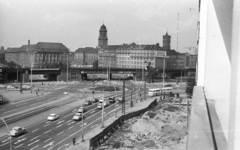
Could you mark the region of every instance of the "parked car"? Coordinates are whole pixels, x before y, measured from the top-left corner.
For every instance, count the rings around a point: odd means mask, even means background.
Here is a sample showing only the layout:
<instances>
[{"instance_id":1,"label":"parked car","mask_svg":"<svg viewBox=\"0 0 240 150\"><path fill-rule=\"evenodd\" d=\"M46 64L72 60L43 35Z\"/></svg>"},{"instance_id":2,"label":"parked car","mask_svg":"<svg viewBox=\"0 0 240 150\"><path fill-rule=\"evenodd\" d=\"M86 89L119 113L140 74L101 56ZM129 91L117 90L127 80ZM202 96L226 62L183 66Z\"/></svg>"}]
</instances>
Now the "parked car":
<instances>
[{"instance_id":1,"label":"parked car","mask_svg":"<svg viewBox=\"0 0 240 150\"><path fill-rule=\"evenodd\" d=\"M86 100L85 103L85 105L91 105L92 103L92 101L90 100Z\"/></svg>"},{"instance_id":2,"label":"parked car","mask_svg":"<svg viewBox=\"0 0 240 150\"><path fill-rule=\"evenodd\" d=\"M52 121L59 119L59 115L55 114L50 114L48 118L47 119L47 120Z\"/></svg>"},{"instance_id":3,"label":"parked car","mask_svg":"<svg viewBox=\"0 0 240 150\"><path fill-rule=\"evenodd\" d=\"M10 135L13 136L18 136L27 132L25 128L21 127L16 126L18 127L13 127L11 131L10 130Z\"/></svg>"},{"instance_id":4,"label":"parked car","mask_svg":"<svg viewBox=\"0 0 240 150\"><path fill-rule=\"evenodd\" d=\"M79 107L78 112L83 113L87 111L87 110L84 106L80 106L82 107Z\"/></svg>"},{"instance_id":5,"label":"parked car","mask_svg":"<svg viewBox=\"0 0 240 150\"><path fill-rule=\"evenodd\" d=\"M81 112L80 114L79 112L77 113L73 116L73 120L82 120L82 118L84 119L85 118L84 114L83 117Z\"/></svg>"},{"instance_id":6,"label":"parked car","mask_svg":"<svg viewBox=\"0 0 240 150\"><path fill-rule=\"evenodd\" d=\"M110 97L108 98L109 102L110 103L115 103L116 102L115 97Z\"/></svg>"}]
</instances>

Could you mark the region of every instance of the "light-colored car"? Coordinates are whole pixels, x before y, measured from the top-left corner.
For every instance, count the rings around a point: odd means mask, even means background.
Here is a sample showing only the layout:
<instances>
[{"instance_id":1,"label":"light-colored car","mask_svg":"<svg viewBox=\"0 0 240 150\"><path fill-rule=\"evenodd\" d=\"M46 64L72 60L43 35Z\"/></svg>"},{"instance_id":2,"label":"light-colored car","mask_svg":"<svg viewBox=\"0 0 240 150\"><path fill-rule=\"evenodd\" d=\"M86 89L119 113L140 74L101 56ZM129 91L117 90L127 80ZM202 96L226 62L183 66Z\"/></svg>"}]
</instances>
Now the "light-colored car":
<instances>
[{"instance_id":1,"label":"light-colored car","mask_svg":"<svg viewBox=\"0 0 240 150\"><path fill-rule=\"evenodd\" d=\"M16 126L18 127L13 127L11 131L10 130L10 135L13 136L18 136L27 132L25 128L21 127Z\"/></svg>"},{"instance_id":2,"label":"light-colored car","mask_svg":"<svg viewBox=\"0 0 240 150\"><path fill-rule=\"evenodd\" d=\"M73 120L82 120L82 117L83 117L83 120L85 118L84 115L82 116L82 113L78 113L80 112L76 113L73 117Z\"/></svg>"},{"instance_id":3,"label":"light-colored car","mask_svg":"<svg viewBox=\"0 0 240 150\"><path fill-rule=\"evenodd\" d=\"M31 88L31 86L27 85L22 85L22 89L26 90L30 90Z\"/></svg>"},{"instance_id":4,"label":"light-colored car","mask_svg":"<svg viewBox=\"0 0 240 150\"><path fill-rule=\"evenodd\" d=\"M78 110L78 112L82 113L83 111L83 113L87 111L87 109L83 106L81 106Z\"/></svg>"},{"instance_id":5,"label":"light-colored car","mask_svg":"<svg viewBox=\"0 0 240 150\"><path fill-rule=\"evenodd\" d=\"M47 119L47 120L52 121L59 119L59 115L55 114L50 114L48 118Z\"/></svg>"},{"instance_id":6,"label":"light-colored car","mask_svg":"<svg viewBox=\"0 0 240 150\"><path fill-rule=\"evenodd\" d=\"M110 104L108 99L102 100L104 99L100 99L97 105L97 108L101 109L103 104L104 108L105 107L109 106Z\"/></svg>"},{"instance_id":7,"label":"light-colored car","mask_svg":"<svg viewBox=\"0 0 240 150\"><path fill-rule=\"evenodd\" d=\"M66 92L63 92L64 95L68 95L70 93Z\"/></svg>"},{"instance_id":8,"label":"light-colored car","mask_svg":"<svg viewBox=\"0 0 240 150\"><path fill-rule=\"evenodd\" d=\"M0 88L5 88L6 86L7 85L1 84L0 83Z\"/></svg>"}]
</instances>

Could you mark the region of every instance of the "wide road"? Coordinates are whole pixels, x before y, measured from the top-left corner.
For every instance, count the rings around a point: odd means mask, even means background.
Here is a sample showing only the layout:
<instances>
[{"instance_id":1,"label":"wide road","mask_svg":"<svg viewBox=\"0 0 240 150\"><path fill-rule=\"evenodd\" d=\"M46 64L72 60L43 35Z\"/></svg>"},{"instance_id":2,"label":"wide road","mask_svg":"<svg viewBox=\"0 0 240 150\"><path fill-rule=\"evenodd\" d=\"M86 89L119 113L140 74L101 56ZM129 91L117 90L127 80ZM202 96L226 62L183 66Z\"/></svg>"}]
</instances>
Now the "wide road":
<instances>
[{"instance_id":1,"label":"wide road","mask_svg":"<svg viewBox=\"0 0 240 150\"><path fill-rule=\"evenodd\" d=\"M75 93L79 93L84 88L92 87L92 83L88 82L84 83L72 85L71 84L58 86L51 86L46 90L43 92L51 93L40 97L31 98L27 100L23 100L18 102L7 103L3 105L0 105L0 117L2 117L10 115L31 108L44 104L55 101L56 102L61 98L68 96L69 95L63 95L63 92ZM65 102L70 101L70 99L69 99Z\"/></svg>"},{"instance_id":2,"label":"wide road","mask_svg":"<svg viewBox=\"0 0 240 150\"><path fill-rule=\"evenodd\" d=\"M76 106L76 108L67 111L60 114L60 119L53 121L47 121L45 117L43 120L32 125L27 128L28 133L21 136L12 138L12 149L23 150L45 150L56 149L62 147L67 143L70 142L73 136L78 133L82 130L82 121L73 121L72 118L76 111L79 106ZM88 132L95 126L100 125L101 121L101 109L97 109L97 104L94 104L87 107L87 112L84 113L85 119L83 120L84 128L84 132ZM0 142L0 149L6 150L9 149L9 141L7 137L4 137ZM104 112L106 113L113 112L105 116L113 115L115 108L115 103L105 108ZM131 96L130 93L130 89L126 91L126 101L130 101ZM132 94L138 89L134 88Z\"/></svg>"}]
</instances>

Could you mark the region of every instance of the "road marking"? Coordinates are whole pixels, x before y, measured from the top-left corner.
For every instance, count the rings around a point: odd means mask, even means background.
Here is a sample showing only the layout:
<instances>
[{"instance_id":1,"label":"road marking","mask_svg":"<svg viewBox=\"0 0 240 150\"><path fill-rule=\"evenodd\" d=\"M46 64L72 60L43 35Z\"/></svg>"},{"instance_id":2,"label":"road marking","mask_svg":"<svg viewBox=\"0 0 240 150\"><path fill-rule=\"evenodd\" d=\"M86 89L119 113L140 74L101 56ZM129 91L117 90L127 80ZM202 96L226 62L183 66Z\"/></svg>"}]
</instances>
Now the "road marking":
<instances>
[{"instance_id":1,"label":"road marking","mask_svg":"<svg viewBox=\"0 0 240 150\"><path fill-rule=\"evenodd\" d=\"M32 133L38 130L39 129L36 129L32 131Z\"/></svg>"},{"instance_id":2,"label":"road marking","mask_svg":"<svg viewBox=\"0 0 240 150\"><path fill-rule=\"evenodd\" d=\"M21 135L23 136L18 137L18 139L22 138L26 135ZM23 140L25 140L24 138Z\"/></svg>"},{"instance_id":3,"label":"road marking","mask_svg":"<svg viewBox=\"0 0 240 150\"><path fill-rule=\"evenodd\" d=\"M14 106L19 106L27 104L28 103L22 103L20 104Z\"/></svg>"},{"instance_id":4,"label":"road marking","mask_svg":"<svg viewBox=\"0 0 240 150\"><path fill-rule=\"evenodd\" d=\"M43 148L45 148L45 147L53 145L54 141L52 142L51 142L44 146Z\"/></svg>"},{"instance_id":5,"label":"road marking","mask_svg":"<svg viewBox=\"0 0 240 150\"><path fill-rule=\"evenodd\" d=\"M95 111L91 111L90 114L91 114L96 111L94 110Z\"/></svg>"},{"instance_id":6,"label":"road marking","mask_svg":"<svg viewBox=\"0 0 240 150\"><path fill-rule=\"evenodd\" d=\"M37 136L35 137L29 140L31 141L39 137Z\"/></svg>"},{"instance_id":7,"label":"road marking","mask_svg":"<svg viewBox=\"0 0 240 150\"><path fill-rule=\"evenodd\" d=\"M45 134L51 131L52 130L49 130L45 132L43 133Z\"/></svg>"},{"instance_id":8,"label":"road marking","mask_svg":"<svg viewBox=\"0 0 240 150\"><path fill-rule=\"evenodd\" d=\"M64 131L61 132L56 135L59 135L63 133Z\"/></svg>"},{"instance_id":9,"label":"road marking","mask_svg":"<svg viewBox=\"0 0 240 150\"><path fill-rule=\"evenodd\" d=\"M23 145L23 143L19 145L14 147L15 148L17 148Z\"/></svg>"},{"instance_id":10,"label":"road marking","mask_svg":"<svg viewBox=\"0 0 240 150\"><path fill-rule=\"evenodd\" d=\"M74 123L75 122L72 122L68 124L66 125L70 125Z\"/></svg>"},{"instance_id":11,"label":"road marking","mask_svg":"<svg viewBox=\"0 0 240 150\"><path fill-rule=\"evenodd\" d=\"M75 126L72 126L67 129L70 129L74 127Z\"/></svg>"},{"instance_id":12,"label":"road marking","mask_svg":"<svg viewBox=\"0 0 240 150\"><path fill-rule=\"evenodd\" d=\"M49 125L51 124L47 124L45 125L43 126L45 127Z\"/></svg>"},{"instance_id":13,"label":"road marking","mask_svg":"<svg viewBox=\"0 0 240 150\"><path fill-rule=\"evenodd\" d=\"M44 141L44 143L52 139L52 138L47 139L49 140Z\"/></svg>"},{"instance_id":14,"label":"road marking","mask_svg":"<svg viewBox=\"0 0 240 150\"><path fill-rule=\"evenodd\" d=\"M29 146L39 141L40 140L37 140L33 142L27 145Z\"/></svg>"},{"instance_id":15,"label":"road marking","mask_svg":"<svg viewBox=\"0 0 240 150\"><path fill-rule=\"evenodd\" d=\"M61 126L63 125L61 124L56 127L57 128Z\"/></svg>"},{"instance_id":16,"label":"road marking","mask_svg":"<svg viewBox=\"0 0 240 150\"><path fill-rule=\"evenodd\" d=\"M73 114L73 113L70 114L64 117L65 118Z\"/></svg>"},{"instance_id":17,"label":"road marking","mask_svg":"<svg viewBox=\"0 0 240 150\"><path fill-rule=\"evenodd\" d=\"M19 109L14 109L12 110L3 112L5 113L12 112L17 110Z\"/></svg>"},{"instance_id":18,"label":"road marking","mask_svg":"<svg viewBox=\"0 0 240 150\"><path fill-rule=\"evenodd\" d=\"M60 121L59 120L57 124L64 122L64 120Z\"/></svg>"},{"instance_id":19,"label":"road marking","mask_svg":"<svg viewBox=\"0 0 240 150\"><path fill-rule=\"evenodd\" d=\"M73 120L69 120L65 123L68 123Z\"/></svg>"},{"instance_id":20,"label":"road marking","mask_svg":"<svg viewBox=\"0 0 240 150\"><path fill-rule=\"evenodd\" d=\"M32 150L38 147L40 145L36 145L36 146L30 149L31 150Z\"/></svg>"},{"instance_id":21,"label":"road marking","mask_svg":"<svg viewBox=\"0 0 240 150\"><path fill-rule=\"evenodd\" d=\"M65 144L58 148L57 150L60 150L61 148L69 145L69 143Z\"/></svg>"},{"instance_id":22,"label":"road marking","mask_svg":"<svg viewBox=\"0 0 240 150\"><path fill-rule=\"evenodd\" d=\"M38 102L38 103L31 104L30 106L37 105L41 103L42 102Z\"/></svg>"}]
</instances>

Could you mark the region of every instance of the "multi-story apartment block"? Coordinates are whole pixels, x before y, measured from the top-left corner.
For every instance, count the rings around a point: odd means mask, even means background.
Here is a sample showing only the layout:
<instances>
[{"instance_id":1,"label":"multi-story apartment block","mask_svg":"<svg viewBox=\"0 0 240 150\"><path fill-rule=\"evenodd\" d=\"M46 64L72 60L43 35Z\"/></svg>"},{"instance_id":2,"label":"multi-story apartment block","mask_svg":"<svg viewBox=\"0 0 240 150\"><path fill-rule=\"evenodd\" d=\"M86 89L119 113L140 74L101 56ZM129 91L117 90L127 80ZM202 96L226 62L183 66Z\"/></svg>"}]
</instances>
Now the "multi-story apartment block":
<instances>
[{"instance_id":1,"label":"multi-story apartment block","mask_svg":"<svg viewBox=\"0 0 240 150\"><path fill-rule=\"evenodd\" d=\"M197 59L197 55L193 55L186 53L179 53L175 55L170 55L169 59L167 59L167 64L166 62L167 67L165 68L172 69L179 69L192 68L196 68Z\"/></svg>"},{"instance_id":2,"label":"multi-story apartment block","mask_svg":"<svg viewBox=\"0 0 240 150\"><path fill-rule=\"evenodd\" d=\"M67 56L69 52L68 48L61 43L56 43L38 42L37 44L33 44L31 45L29 40L28 45L24 45L19 48L8 48L5 52L5 58L7 62L15 62L15 63L24 67L30 68L32 64L33 69L34 68L47 68L55 65L56 66L59 64L66 64L67 62Z\"/></svg>"},{"instance_id":3,"label":"multi-story apartment block","mask_svg":"<svg viewBox=\"0 0 240 150\"><path fill-rule=\"evenodd\" d=\"M85 65L89 66L93 65L93 64L97 59L98 61L98 49L91 47L88 47L84 48L79 48L76 50L74 55L76 66L81 65Z\"/></svg>"}]
</instances>

